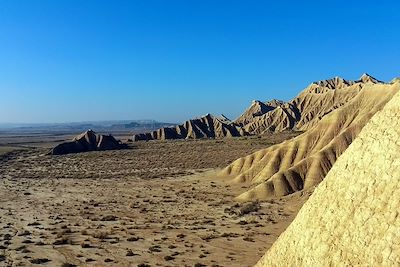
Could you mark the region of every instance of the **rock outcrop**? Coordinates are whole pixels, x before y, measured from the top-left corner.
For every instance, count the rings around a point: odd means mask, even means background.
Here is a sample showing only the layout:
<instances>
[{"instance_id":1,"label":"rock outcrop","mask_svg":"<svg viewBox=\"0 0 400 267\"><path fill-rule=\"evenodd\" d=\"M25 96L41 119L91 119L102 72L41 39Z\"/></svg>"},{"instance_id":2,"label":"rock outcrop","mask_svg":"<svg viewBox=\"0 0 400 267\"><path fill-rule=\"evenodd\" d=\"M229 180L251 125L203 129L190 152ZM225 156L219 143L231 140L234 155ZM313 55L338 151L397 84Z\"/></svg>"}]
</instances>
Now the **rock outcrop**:
<instances>
[{"instance_id":1,"label":"rock outcrop","mask_svg":"<svg viewBox=\"0 0 400 267\"><path fill-rule=\"evenodd\" d=\"M221 117L215 117L209 114L208 114L200 118L189 120L180 125L173 127L165 127L149 133L137 134L133 136L133 141L148 140L156 140L179 139L188 139L211 138L215 138L236 137L245 135L240 127L232 124L225 116L221 115Z\"/></svg>"},{"instance_id":2,"label":"rock outcrop","mask_svg":"<svg viewBox=\"0 0 400 267\"><path fill-rule=\"evenodd\" d=\"M296 122L300 117L300 115L297 110L291 103L286 103L273 108L269 112L256 116L246 124L242 127L244 131L250 135L257 135L265 133L281 132L288 130L292 130L295 128Z\"/></svg>"},{"instance_id":3,"label":"rock outcrop","mask_svg":"<svg viewBox=\"0 0 400 267\"><path fill-rule=\"evenodd\" d=\"M338 158L347 148L357 136L364 126L377 111L381 110L384 106L400 88L400 83L392 84L381 84L369 83L360 88L360 92L347 103L342 105L319 120L311 129L291 140L286 141L237 160L232 163L220 173L224 176L231 176L234 183L243 183L249 185L249 190L240 195L237 199L241 201L247 201L257 199L265 199L287 195L300 190L312 188L319 184L324 178ZM339 84L344 84L341 80Z\"/></svg>"},{"instance_id":4,"label":"rock outcrop","mask_svg":"<svg viewBox=\"0 0 400 267\"><path fill-rule=\"evenodd\" d=\"M398 266L400 262L400 174L399 170L400 162L400 93L397 93L384 107L381 111L378 111L361 131L358 136L345 152L339 158L325 178L302 208L293 222L278 239L256 266ZM379 88L384 91L388 88Z\"/></svg>"},{"instance_id":5,"label":"rock outcrop","mask_svg":"<svg viewBox=\"0 0 400 267\"><path fill-rule=\"evenodd\" d=\"M272 100L266 103L257 100L253 100L252 103L248 109L238 118L234 121L237 125L242 126L243 126L251 122L257 117L267 113L273 110L282 104L285 104L281 101L277 100Z\"/></svg>"},{"instance_id":6,"label":"rock outcrop","mask_svg":"<svg viewBox=\"0 0 400 267\"><path fill-rule=\"evenodd\" d=\"M65 154L86 152L91 151L112 150L121 149L125 147L120 141L116 140L113 136L109 135L100 135L91 130L89 130L75 137L72 141L59 144L51 150L49 154L56 155L61 155Z\"/></svg>"}]
</instances>

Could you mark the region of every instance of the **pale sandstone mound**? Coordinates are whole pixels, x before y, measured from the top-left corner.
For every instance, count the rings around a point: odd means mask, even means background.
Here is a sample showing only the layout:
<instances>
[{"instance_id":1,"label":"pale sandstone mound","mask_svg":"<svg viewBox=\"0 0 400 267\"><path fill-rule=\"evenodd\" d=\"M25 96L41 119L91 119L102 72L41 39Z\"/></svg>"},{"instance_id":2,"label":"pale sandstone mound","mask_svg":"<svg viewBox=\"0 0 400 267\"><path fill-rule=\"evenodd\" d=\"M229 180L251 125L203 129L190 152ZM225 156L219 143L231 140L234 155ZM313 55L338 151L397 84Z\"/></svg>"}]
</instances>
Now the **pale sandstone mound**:
<instances>
[{"instance_id":1,"label":"pale sandstone mound","mask_svg":"<svg viewBox=\"0 0 400 267\"><path fill-rule=\"evenodd\" d=\"M124 146L120 141L116 140L113 136L109 135L100 135L91 130L89 130L75 137L72 141L59 144L50 151L50 154L55 155L60 155L64 154L86 152L90 151L103 150L112 150L124 148Z\"/></svg>"},{"instance_id":2,"label":"pale sandstone mound","mask_svg":"<svg viewBox=\"0 0 400 267\"><path fill-rule=\"evenodd\" d=\"M326 115L349 102L351 100L356 96L366 84L360 80L361 81L350 81L337 77L333 78L333 79L321 81L313 83L304 90L295 98L291 101L289 103L297 109L297 111L300 115L294 127L299 130L308 130L324 117Z\"/></svg>"},{"instance_id":3,"label":"pale sandstone mound","mask_svg":"<svg viewBox=\"0 0 400 267\"><path fill-rule=\"evenodd\" d=\"M282 132L286 130L291 130L295 128L296 122L300 117L300 115L297 110L292 104L288 103L283 104L278 106L268 112L253 118L253 119L243 126L244 131L253 135L262 134L266 132Z\"/></svg>"},{"instance_id":4,"label":"pale sandstone mound","mask_svg":"<svg viewBox=\"0 0 400 267\"><path fill-rule=\"evenodd\" d=\"M290 101L286 103L281 101L274 100L264 103L257 101L253 101L252 105L234 122L242 127L245 132L252 135L268 132L281 132L287 130L297 130L304 131L311 128L326 115L347 103L357 95L366 84L378 84L382 82L367 74L363 74L359 80L353 81L337 77L331 79L314 82L304 89L300 94Z\"/></svg>"},{"instance_id":5,"label":"pale sandstone mound","mask_svg":"<svg viewBox=\"0 0 400 267\"><path fill-rule=\"evenodd\" d=\"M265 101L265 105L269 106L270 107L276 108L285 104L285 102L277 99L273 99L271 100L270 100L266 102Z\"/></svg>"},{"instance_id":6,"label":"pale sandstone mound","mask_svg":"<svg viewBox=\"0 0 400 267\"><path fill-rule=\"evenodd\" d=\"M237 125L243 126L253 121L255 117L261 116L273 110L279 106L285 104L281 101L277 100L274 99L265 103L262 102L257 100L253 100L249 108L240 116L234 121Z\"/></svg>"},{"instance_id":7,"label":"pale sandstone mound","mask_svg":"<svg viewBox=\"0 0 400 267\"><path fill-rule=\"evenodd\" d=\"M189 120L180 125L173 127L168 127L159 129L155 131L149 133L137 134L133 136L133 141L146 140L156 140L179 139L190 139L209 138L213 138L236 137L244 135L243 131L238 127L232 124L225 116L217 117L208 114L200 118Z\"/></svg>"},{"instance_id":8,"label":"pale sandstone mound","mask_svg":"<svg viewBox=\"0 0 400 267\"><path fill-rule=\"evenodd\" d=\"M371 117L387 103L396 92L400 90L399 84L375 84L371 83L365 85L358 95L346 104L325 116L311 129L293 139L257 152L253 154L235 161L222 171L222 176L232 176L232 182L249 184L251 189L241 195L236 199L243 201L258 199L265 199L287 195L297 191L314 187L322 181L336 160L348 147Z\"/></svg>"},{"instance_id":9,"label":"pale sandstone mound","mask_svg":"<svg viewBox=\"0 0 400 267\"><path fill-rule=\"evenodd\" d=\"M295 219L256 266L400 266L400 174L399 170L400 162L400 93L397 93L386 105L381 111L377 112L362 130L357 138L337 161L324 180L316 189L313 194L300 211Z\"/></svg>"}]
</instances>

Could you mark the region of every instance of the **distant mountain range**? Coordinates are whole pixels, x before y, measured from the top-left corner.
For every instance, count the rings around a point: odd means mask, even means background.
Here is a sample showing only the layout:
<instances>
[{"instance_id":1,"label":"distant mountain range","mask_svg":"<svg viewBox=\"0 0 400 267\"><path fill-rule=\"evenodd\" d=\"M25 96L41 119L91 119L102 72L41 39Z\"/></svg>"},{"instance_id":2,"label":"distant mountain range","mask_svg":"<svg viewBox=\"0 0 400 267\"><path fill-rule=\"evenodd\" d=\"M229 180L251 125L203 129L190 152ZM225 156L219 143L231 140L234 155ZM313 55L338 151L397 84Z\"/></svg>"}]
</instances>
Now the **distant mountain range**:
<instances>
[{"instance_id":1,"label":"distant mountain range","mask_svg":"<svg viewBox=\"0 0 400 267\"><path fill-rule=\"evenodd\" d=\"M102 131L135 130L149 130L176 125L175 123L158 122L154 120L113 120L109 121L93 121L81 122L59 123L0 123L0 131L26 132L37 131L73 131L73 132L77 131L81 132L90 129L96 129L96 131Z\"/></svg>"}]
</instances>

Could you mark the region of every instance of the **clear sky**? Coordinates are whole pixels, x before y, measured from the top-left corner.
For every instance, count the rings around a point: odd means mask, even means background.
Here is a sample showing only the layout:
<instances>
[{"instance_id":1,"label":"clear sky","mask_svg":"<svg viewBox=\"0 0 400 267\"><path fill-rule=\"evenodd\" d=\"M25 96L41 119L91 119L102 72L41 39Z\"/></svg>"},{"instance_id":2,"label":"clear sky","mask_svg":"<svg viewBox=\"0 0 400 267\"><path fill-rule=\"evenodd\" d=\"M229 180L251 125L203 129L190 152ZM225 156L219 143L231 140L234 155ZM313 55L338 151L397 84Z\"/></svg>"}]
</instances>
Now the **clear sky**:
<instances>
[{"instance_id":1,"label":"clear sky","mask_svg":"<svg viewBox=\"0 0 400 267\"><path fill-rule=\"evenodd\" d=\"M121 119L154 119L162 121L179 122L205 113L224 114L232 118L238 116L254 99L267 100L273 98L288 100L313 81L338 76L356 80L364 71L386 82L400 74L400 1L349 1L277 1L159 0L102 1L76 0L0 0L0 122L58 122Z\"/></svg>"}]
</instances>

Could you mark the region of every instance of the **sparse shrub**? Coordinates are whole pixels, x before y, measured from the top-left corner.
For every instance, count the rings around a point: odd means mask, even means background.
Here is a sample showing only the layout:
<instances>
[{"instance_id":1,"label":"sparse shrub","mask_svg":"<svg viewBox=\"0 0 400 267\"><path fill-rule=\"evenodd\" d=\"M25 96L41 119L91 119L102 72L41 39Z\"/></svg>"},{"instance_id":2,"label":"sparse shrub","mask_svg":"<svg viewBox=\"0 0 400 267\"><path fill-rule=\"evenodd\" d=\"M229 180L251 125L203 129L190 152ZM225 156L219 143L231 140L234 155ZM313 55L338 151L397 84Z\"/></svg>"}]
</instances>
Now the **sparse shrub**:
<instances>
[{"instance_id":1,"label":"sparse shrub","mask_svg":"<svg viewBox=\"0 0 400 267\"><path fill-rule=\"evenodd\" d=\"M172 256L168 255L164 257L164 260L169 261L176 259Z\"/></svg>"},{"instance_id":2,"label":"sparse shrub","mask_svg":"<svg viewBox=\"0 0 400 267\"><path fill-rule=\"evenodd\" d=\"M98 231L94 233L93 232L92 237L99 239L105 239L109 238L109 233L105 231Z\"/></svg>"},{"instance_id":3,"label":"sparse shrub","mask_svg":"<svg viewBox=\"0 0 400 267\"><path fill-rule=\"evenodd\" d=\"M81 245L82 248L91 248L91 245L88 243L84 241L82 241L80 245Z\"/></svg>"},{"instance_id":4,"label":"sparse shrub","mask_svg":"<svg viewBox=\"0 0 400 267\"><path fill-rule=\"evenodd\" d=\"M88 235L88 231L85 229L84 228L81 232L82 235Z\"/></svg>"},{"instance_id":5,"label":"sparse shrub","mask_svg":"<svg viewBox=\"0 0 400 267\"><path fill-rule=\"evenodd\" d=\"M241 216L245 215L249 213L258 211L261 207L259 203L257 202L251 202L246 204L239 209L239 216Z\"/></svg>"},{"instance_id":6,"label":"sparse shrub","mask_svg":"<svg viewBox=\"0 0 400 267\"><path fill-rule=\"evenodd\" d=\"M46 258L39 258L35 259L32 259L29 261L33 264L43 264L49 262L50 260Z\"/></svg>"},{"instance_id":7,"label":"sparse shrub","mask_svg":"<svg viewBox=\"0 0 400 267\"><path fill-rule=\"evenodd\" d=\"M137 237L131 237L127 238L127 241L130 242L135 242L139 240L141 238Z\"/></svg>"},{"instance_id":8,"label":"sparse shrub","mask_svg":"<svg viewBox=\"0 0 400 267\"><path fill-rule=\"evenodd\" d=\"M68 237L63 237L59 239L58 239L53 242L53 245L60 245L71 244L71 239L70 241Z\"/></svg>"},{"instance_id":9,"label":"sparse shrub","mask_svg":"<svg viewBox=\"0 0 400 267\"><path fill-rule=\"evenodd\" d=\"M126 255L127 256L135 256L135 253L130 249L128 249Z\"/></svg>"},{"instance_id":10,"label":"sparse shrub","mask_svg":"<svg viewBox=\"0 0 400 267\"><path fill-rule=\"evenodd\" d=\"M103 217L99 220L104 221L116 221L118 217L113 215L107 215Z\"/></svg>"}]
</instances>

